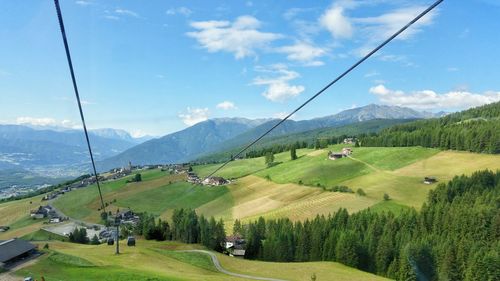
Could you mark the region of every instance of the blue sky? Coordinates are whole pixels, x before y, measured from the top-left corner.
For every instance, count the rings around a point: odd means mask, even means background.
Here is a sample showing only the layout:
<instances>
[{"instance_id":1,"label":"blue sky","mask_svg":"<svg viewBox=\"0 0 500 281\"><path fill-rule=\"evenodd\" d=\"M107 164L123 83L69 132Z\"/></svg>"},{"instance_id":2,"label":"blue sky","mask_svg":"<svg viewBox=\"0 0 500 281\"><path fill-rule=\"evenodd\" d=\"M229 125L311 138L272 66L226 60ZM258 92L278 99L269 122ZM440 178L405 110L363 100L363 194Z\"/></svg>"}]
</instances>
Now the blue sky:
<instances>
[{"instance_id":1,"label":"blue sky","mask_svg":"<svg viewBox=\"0 0 500 281\"><path fill-rule=\"evenodd\" d=\"M176 131L208 118L228 117L267 118L281 116L295 108L358 59L363 54L423 10L433 1L380 0L364 1L140 1L62 0L61 4L88 126L92 128L107 127L125 129L137 136L145 134L160 135ZM500 73L499 0L445 1L439 8L336 85L293 118L306 119L333 114L343 110L372 103L406 106L420 110L437 111L453 111L500 100ZM1 0L0 5L0 123L52 125L77 127L79 120L54 7L52 1L13 1Z\"/></svg>"}]
</instances>

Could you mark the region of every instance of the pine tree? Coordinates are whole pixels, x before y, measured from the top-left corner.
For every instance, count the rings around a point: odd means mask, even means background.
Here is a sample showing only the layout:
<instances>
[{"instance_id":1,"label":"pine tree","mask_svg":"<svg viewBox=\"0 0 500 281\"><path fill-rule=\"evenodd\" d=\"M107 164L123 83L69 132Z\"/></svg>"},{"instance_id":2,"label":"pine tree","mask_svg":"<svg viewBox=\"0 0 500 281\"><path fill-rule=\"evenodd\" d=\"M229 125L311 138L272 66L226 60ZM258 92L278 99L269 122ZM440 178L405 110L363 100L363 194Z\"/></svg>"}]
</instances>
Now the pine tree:
<instances>
[{"instance_id":1,"label":"pine tree","mask_svg":"<svg viewBox=\"0 0 500 281\"><path fill-rule=\"evenodd\" d=\"M291 151L290 149L291 155L291 160L296 160L297 158L296 150L295 146L292 146Z\"/></svg>"},{"instance_id":2,"label":"pine tree","mask_svg":"<svg viewBox=\"0 0 500 281\"><path fill-rule=\"evenodd\" d=\"M95 234L91 240L90 244L91 243L93 245L99 245L100 243L100 242L96 234Z\"/></svg>"}]
</instances>

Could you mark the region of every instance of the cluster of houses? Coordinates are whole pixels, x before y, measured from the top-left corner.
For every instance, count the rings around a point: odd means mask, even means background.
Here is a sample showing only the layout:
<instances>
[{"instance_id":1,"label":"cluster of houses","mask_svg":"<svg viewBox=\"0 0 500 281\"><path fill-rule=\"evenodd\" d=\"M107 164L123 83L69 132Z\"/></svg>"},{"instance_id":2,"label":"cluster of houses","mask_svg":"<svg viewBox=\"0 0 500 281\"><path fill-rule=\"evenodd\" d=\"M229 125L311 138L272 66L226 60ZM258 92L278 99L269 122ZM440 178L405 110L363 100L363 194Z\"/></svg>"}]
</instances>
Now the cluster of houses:
<instances>
[{"instance_id":1,"label":"cluster of houses","mask_svg":"<svg viewBox=\"0 0 500 281\"><path fill-rule=\"evenodd\" d=\"M229 236L225 238L224 247L225 251L229 256L239 258L244 258L245 254L246 242L244 238L238 235L232 235L234 236Z\"/></svg>"},{"instance_id":2,"label":"cluster of houses","mask_svg":"<svg viewBox=\"0 0 500 281\"><path fill-rule=\"evenodd\" d=\"M196 173L192 172L187 172L187 181L193 184L198 184L212 186L217 186L226 185L230 183L230 181L221 177L210 177L203 180L200 179Z\"/></svg>"},{"instance_id":3,"label":"cluster of houses","mask_svg":"<svg viewBox=\"0 0 500 281\"><path fill-rule=\"evenodd\" d=\"M331 160L335 160L340 159L344 157L347 157L353 153L353 150L350 148L344 147L341 152L335 152L329 151L328 154L328 158Z\"/></svg>"},{"instance_id":4,"label":"cluster of houses","mask_svg":"<svg viewBox=\"0 0 500 281\"><path fill-rule=\"evenodd\" d=\"M117 222L118 220L120 224L130 224L135 225L139 222L140 218L137 214L135 214L132 210L128 209L128 210L121 211L116 214L115 219Z\"/></svg>"},{"instance_id":5,"label":"cluster of houses","mask_svg":"<svg viewBox=\"0 0 500 281\"><path fill-rule=\"evenodd\" d=\"M30 217L34 219L40 219L49 218L49 222L52 223L58 223L62 222L66 219L61 217L60 217L54 209L49 205L45 205L47 206L39 206L39 208L31 211L30 213Z\"/></svg>"}]
</instances>

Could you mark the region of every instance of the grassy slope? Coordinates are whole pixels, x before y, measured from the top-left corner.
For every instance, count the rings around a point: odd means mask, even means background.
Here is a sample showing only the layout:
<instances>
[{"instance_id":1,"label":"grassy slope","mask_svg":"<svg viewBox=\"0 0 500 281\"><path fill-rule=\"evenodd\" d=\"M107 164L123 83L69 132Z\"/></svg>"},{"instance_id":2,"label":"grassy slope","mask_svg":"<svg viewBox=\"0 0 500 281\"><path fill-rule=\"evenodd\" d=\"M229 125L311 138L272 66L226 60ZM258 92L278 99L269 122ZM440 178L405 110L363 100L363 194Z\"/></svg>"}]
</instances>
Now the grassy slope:
<instances>
[{"instance_id":1,"label":"grassy slope","mask_svg":"<svg viewBox=\"0 0 500 281\"><path fill-rule=\"evenodd\" d=\"M177 182L172 184L148 190L137 194L132 197L117 200L116 205L125 207L130 206L136 211L143 211L159 215L168 210L172 210L178 208L192 208L194 209L219 197L228 192L226 187L209 188L184 182Z\"/></svg>"},{"instance_id":2,"label":"grassy slope","mask_svg":"<svg viewBox=\"0 0 500 281\"><path fill-rule=\"evenodd\" d=\"M241 278L234 278L215 271L205 255L194 253L183 253L173 252L173 250L197 247L173 242L156 242L139 240L136 247L122 247L122 254L118 256L114 255L113 248L105 245L95 246L56 242L50 242L51 253L42 257L39 262L17 273L21 275L31 275L38 278L43 275L47 281L56 280L73 280L77 281L106 280L114 281L121 280L246 280ZM341 265L337 263L327 262L303 263L270 263L254 261L239 260L222 255L218 255L223 267L238 272L252 275L281 278L291 280L307 280L313 272L317 274L319 280L384 280L386 279Z\"/></svg>"},{"instance_id":3,"label":"grassy slope","mask_svg":"<svg viewBox=\"0 0 500 281\"><path fill-rule=\"evenodd\" d=\"M375 203L376 201L349 193L327 192L319 188L299 185L291 183L287 184L278 184L253 175L239 179L235 184L228 186L229 193L225 194L217 199L199 207L197 211L206 215L220 217L224 219L229 226L236 219L253 219L261 215L268 217L288 217L293 220L300 220L313 217L317 214L327 214L336 210L341 207L346 208L352 212L366 208Z\"/></svg>"},{"instance_id":4,"label":"grassy slope","mask_svg":"<svg viewBox=\"0 0 500 281\"><path fill-rule=\"evenodd\" d=\"M0 204L0 225L9 225L23 218L30 215L30 210L38 208L41 204L42 195L40 195L35 197L19 200L12 201Z\"/></svg>"},{"instance_id":5,"label":"grassy slope","mask_svg":"<svg viewBox=\"0 0 500 281\"><path fill-rule=\"evenodd\" d=\"M114 181L106 182L101 185L103 196L105 202L111 202L115 199L132 198L137 194L156 188L167 185L172 182L180 180L179 176L171 176L166 173L159 170L141 171L143 181L138 183L126 183L133 175ZM99 199L97 187L93 185L73 191L62 196L54 201L54 206L70 217L77 219L82 219L94 222L99 222L100 218L98 209L101 204ZM124 206L116 206L112 204L107 208L113 211Z\"/></svg>"},{"instance_id":6,"label":"grassy slope","mask_svg":"<svg viewBox=\"0 0 500 281\"><path fill-rule=\"evenodd\" d=\"M259 157L257 158L247 159L232 161L216 174L217 175L227 178L238 178L255 173L262 170L264 170L268 167L265 164L264 157ZM194 171L201 177L207 176L217 168L221 164L209 164L205 165L200 165L193 167ZM275 155L275 162L284 162L289 161L290 157L290 152L284 152ZM299 157L311 152L315 150L307 149L300 149L296 151Z\"/></svg>"},{"instance_id":7,"label":"grassy slope","mask_svg":"<svg viewBox=\"0 0 500 281\"><path fill-rule=\"evenodd\" d=\"M231 162L221 173L227 177L238 177L256 171L255 175L242 177L233 184L226 187L205 188L178 181L183 179L179 176L170 176L157 170L143 172L144 182L125 184L125 180L103 184L105 202L117 201L107 209L113 211L119 208L131 207L136 211L146 211L169 218L172 209L182 207L195 208L201 214L224 219L228 228L236 218L245 220L256 218L261 215L274 218L287 216L295 221L313 217L317 214L328 214L342 207L354 212L371 206L381 202L384 193L388 193L393 199L393 204L377 204L376 210L398 210L398 204L419 208L433 185L422 185L422 177L429 175L437 176L441 180L446 180L455 175L485 168L498 169L498 156L455 152L440 152L436 150L418 147L406 148L354 148L353 159L345 158L334 161L326 159L327 150L298 149L299 159L290 162L288 152L277 154L275 161L283 163L270 168L265 167L263 158L248 159ZM99 214L97 210L100 204L96 190L91 187L68 193L56 201L55 205L70 216L95 222L99 222ZM355 190L360 187L367 193L366 197L346 193L326 192L314 186L319 183L324 186L346 185ZM202 176L210 172L215 166L213 164L194 167ZM333 151L341 150L342 145L328 147ZM268 174L272 181L264 180ZM303 181L304 187L295 183ZM459 163L453 163L456 158Z\"/></svg>"},{"instance_id":8,"label":"grassy slope","mask_svg":"<svg viewBox=\"0 0 500 281\"><path fill-rule=\"evenodd\" d=\"M434 188L436 184L428 185L422 183L424 176L435 176L441 182L446 182L456 175L466 174L470 174L475 171L485 169L495 170L500 169L500 156L496 155L468 153L464 152L447 151L443 151L404 167L391 171L383 170L377 171L342 183L346 185L355 188L361 188L367 193L368 197L380 200L384 193L388 193L396 203L414 207L418 209L427 197L428 191Z\"/></svg>"}]
</instances>

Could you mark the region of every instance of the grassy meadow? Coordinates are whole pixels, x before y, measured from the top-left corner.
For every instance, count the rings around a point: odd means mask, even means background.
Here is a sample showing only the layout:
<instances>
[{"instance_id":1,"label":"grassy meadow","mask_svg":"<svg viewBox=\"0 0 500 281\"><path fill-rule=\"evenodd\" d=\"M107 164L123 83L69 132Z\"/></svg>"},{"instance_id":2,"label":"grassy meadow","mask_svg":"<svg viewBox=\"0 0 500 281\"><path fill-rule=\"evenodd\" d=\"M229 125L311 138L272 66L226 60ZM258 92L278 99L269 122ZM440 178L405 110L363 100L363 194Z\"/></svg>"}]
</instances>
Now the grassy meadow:
<instances>
[{"instance_id":1,"label":"grassy meadow","mask_svg":"<svg viewBox=\"0 0 500 281\"><path fill-rule=\"evenodd\" d=\"M158 242L139 240L136 247L122 247L122 252L119 256L114 254L114 248L106 245L93 246L59 242L49 242L49 251L40 258L38 262L15 273L21 276L32 276L37 279L44 277L46 281L61 280L83 281L102 280L116 281L121 280L155 281L175 280L247 280L226 275L216 271L208 255L196 253L177 252L181 250L199 248L199 246L182 244L175 242ZM227 270L255 276L279 278L289 280L308 280L314 272L320 280L386 280L386 279L332 262L294 263L274 263L234 259L217 253L222 266Z\"/></svg>"}]
</instances>

